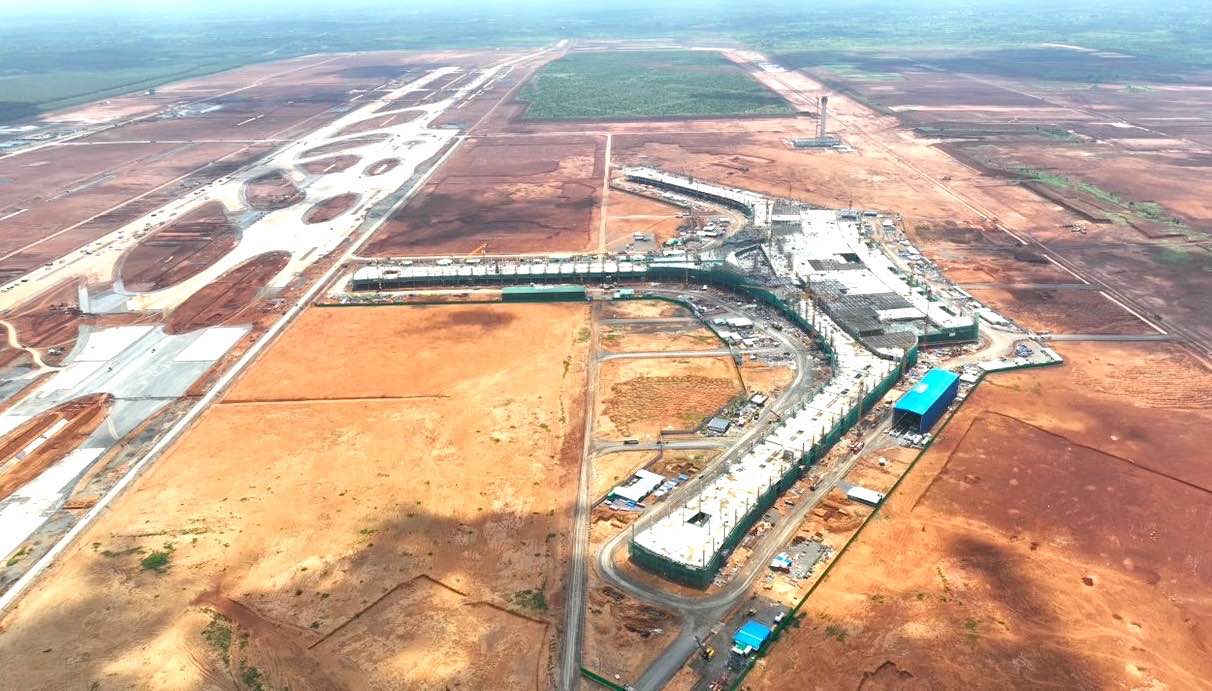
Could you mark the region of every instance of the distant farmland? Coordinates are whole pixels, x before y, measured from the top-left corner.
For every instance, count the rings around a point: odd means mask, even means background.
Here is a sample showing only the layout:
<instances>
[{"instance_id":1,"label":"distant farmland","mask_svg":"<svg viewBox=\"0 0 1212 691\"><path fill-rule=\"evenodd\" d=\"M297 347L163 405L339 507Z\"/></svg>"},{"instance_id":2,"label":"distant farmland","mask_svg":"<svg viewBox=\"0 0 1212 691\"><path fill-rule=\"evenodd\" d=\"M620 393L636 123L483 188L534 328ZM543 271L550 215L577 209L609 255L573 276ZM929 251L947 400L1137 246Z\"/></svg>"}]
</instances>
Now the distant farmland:
<instances>
[{"instance_id":1,"label":"distant farmland","mask_svg":"<svg viewBox=\"0 0 1212 691\"><path fill-rule=\"evenodd\" d=\"M728 116L789 114L793 110L784 100L752 79L736 65L717 53L705 51L649 51L645 52L575 52L548 65L524 88L518 99L528 104L523 118L531 120L594 119L624 119L662 117Z\"/></svg>"}]
</instances>

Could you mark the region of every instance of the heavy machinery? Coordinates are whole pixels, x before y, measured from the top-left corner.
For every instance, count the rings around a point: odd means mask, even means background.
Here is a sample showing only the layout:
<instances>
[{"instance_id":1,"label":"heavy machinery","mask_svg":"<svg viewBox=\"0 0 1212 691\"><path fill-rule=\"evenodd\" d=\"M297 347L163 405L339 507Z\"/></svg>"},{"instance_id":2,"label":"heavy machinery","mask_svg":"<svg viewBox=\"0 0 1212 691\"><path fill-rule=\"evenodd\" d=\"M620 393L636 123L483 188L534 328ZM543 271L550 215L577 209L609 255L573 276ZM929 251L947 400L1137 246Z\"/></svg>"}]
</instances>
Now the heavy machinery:
<instances>
[{"instance_id":1,"label":"heavy machinery","mask_svg":"<svg viewBox=\"0 0 1212 691\"><path fill-rule=\"evenodd\" d=\"M697 634L694 638L698 651L699 657L704 660L707 661L711 660L715 655L715 651L713 647L704 644Z\"/></svg>"}]
</instances>

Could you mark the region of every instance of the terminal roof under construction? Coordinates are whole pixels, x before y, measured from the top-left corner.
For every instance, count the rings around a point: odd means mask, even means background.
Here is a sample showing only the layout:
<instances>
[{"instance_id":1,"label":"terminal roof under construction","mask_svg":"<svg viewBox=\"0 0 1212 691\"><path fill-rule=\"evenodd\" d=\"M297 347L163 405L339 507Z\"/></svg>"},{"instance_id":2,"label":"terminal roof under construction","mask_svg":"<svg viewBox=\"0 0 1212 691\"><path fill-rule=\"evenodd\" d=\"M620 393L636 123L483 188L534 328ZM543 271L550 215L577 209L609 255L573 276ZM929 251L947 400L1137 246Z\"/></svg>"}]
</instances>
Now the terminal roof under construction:
<instances>
[{"instance_id":1,"label":"terminal roof under construction","mask_svg":"<svg viewBox=\"0 0 1212 691\"><path fill-rule=\"evenodd\" d=\"M637 530L633 540L639 546L670 561L693 567L706 566L732 533L748 519L751 511L768 491L787 476L812 446L821 440L890 374L899 370L899 362L877 356L840 329L824 313L813 314L810 303L801 300L798 308L805 319L816 323L822 336L830 340L837 355L834 373L826 385L789 414L744 454L728 462L714 476L701 478L696 494L677 506L669 506L661 516Z\"/></svg>"},{"instance_id":2,"label":"terminal roof under construction","mask_svg":"<svg viewBox=\"0 0 1212 691\"><path fill-rule=\"evenodd\" d=\"M897 266L893 259L867 241L863 234L863 221L852 214L844 214L837 211L801 208L799 225L779 232L773 245L782 250L772 252L771 261L777 273L791 277L811 289L814 296L844 329L864 340L869 347L883 351L900 350L915 342L918 336L932 331L972 329L974 317L943 301L926 289L906 281L905 270Z\"/></svg>"}]
</instances>

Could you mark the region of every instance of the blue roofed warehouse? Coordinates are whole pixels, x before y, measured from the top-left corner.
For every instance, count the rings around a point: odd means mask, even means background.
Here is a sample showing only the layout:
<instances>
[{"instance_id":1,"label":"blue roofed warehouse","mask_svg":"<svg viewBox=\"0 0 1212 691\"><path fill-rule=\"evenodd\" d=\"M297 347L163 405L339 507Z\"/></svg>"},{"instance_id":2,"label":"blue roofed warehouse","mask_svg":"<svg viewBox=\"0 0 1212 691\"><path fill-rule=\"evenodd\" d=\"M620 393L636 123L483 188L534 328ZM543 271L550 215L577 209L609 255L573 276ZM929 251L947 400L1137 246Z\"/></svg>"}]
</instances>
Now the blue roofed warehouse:
<instances>
[{"instance_id":1,"label":"blue roofed warehouse","mask_svg":"<svg viewBox=\"0 0 1212 691\"><path fill-rule=\"evenodd\" d=\"M745 624L734 633L733 641L734 645L732 650L741 655L747 655L762 648L772 634L772 629L753 619L749 619Z\"/></svg>"},{"instance_id":2,"label":"blue roofed warehouse","mask_svg":"<svg viewBox=\"0 0 1212 691\"><path fill-rule=\"evenodd\" d=\"M936 368L930 370L924 377L898 400L894 407L894 424L901 426L911 426L921 433L925 433L936 423L958 392L959 375L949 371Z\"/></svg>"}]
</instances>

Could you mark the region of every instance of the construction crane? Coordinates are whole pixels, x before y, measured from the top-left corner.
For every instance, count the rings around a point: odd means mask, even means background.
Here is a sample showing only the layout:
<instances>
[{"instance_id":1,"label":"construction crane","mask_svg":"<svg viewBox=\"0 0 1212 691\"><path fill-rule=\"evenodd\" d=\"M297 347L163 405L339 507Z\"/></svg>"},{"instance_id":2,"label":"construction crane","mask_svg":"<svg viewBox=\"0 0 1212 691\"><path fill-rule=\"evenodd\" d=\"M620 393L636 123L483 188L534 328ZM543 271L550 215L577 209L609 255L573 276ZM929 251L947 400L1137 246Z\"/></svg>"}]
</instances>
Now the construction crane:
<instances>
[{"instance_id":1,"label":"construction crane","mask_svg":"<svg viewBox=\"0 0 1212 691\"><path fill-rule=\"evenodd\" d=\"M468 257L474 257L483 254L486 250L489 242L484 242L467 254Z\"/></svg>"}]
</instances>

